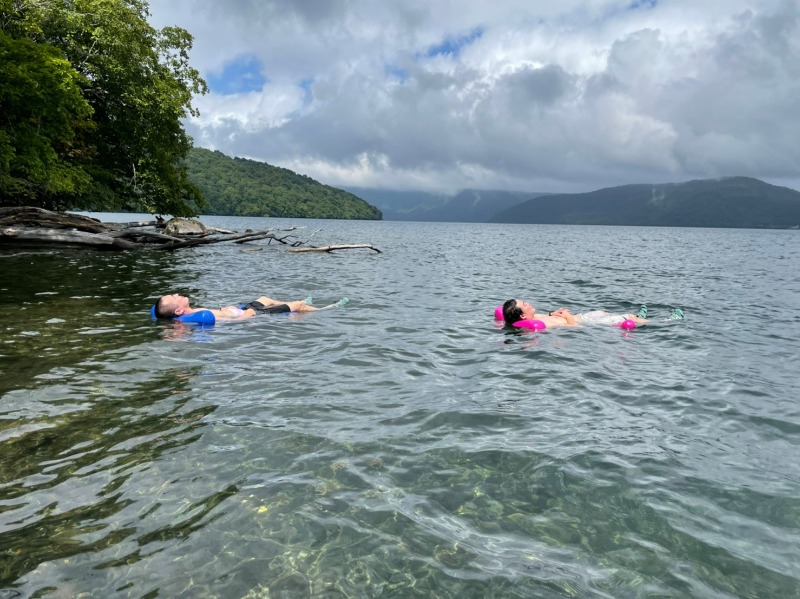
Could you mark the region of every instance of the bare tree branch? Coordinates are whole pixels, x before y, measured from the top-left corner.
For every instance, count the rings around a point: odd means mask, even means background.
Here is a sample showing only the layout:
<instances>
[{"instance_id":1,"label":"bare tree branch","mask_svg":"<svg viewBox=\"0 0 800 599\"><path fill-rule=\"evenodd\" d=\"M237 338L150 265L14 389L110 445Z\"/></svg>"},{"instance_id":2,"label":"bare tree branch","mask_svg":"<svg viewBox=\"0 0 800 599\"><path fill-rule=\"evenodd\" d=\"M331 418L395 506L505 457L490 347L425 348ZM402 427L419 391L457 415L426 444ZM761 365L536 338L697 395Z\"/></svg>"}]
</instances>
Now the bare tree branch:
<instances>
[{"instance_id":1,"label":"bare tree branch","mask_svg":"<svg viewBox=\"0 0 800 599\"><path fill-rule=\"evenodd\" d=\"M349 249L362 249L360 248L370 249L378 253L382 253L379 249L370 244L338 244L319 247L309 247L297 248L286 250L291 253L316 252L331 252L336 250Z\"/></svg>"}]
</instances>

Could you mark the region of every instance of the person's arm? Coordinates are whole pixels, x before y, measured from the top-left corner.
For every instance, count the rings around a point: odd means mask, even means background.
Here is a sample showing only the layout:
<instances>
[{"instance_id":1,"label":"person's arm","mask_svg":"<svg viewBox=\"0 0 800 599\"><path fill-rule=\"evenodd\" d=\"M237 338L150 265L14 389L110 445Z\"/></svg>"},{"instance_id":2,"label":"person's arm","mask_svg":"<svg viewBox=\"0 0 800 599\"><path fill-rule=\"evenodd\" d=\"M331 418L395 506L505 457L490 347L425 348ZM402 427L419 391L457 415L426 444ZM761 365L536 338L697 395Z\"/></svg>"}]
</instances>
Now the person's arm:
<instances>
[{"instance_id":1,"label":"person's arm","mask_svg":"<svg viewBox=\"0 0 800 599\"><path fill-rule=\"evenodd\" d=\"M567 308L561 308L550 313L553 316L557 316L565 319L567 326L574 326L578 324L575 318Z\"/></svg>"}]
</instances>

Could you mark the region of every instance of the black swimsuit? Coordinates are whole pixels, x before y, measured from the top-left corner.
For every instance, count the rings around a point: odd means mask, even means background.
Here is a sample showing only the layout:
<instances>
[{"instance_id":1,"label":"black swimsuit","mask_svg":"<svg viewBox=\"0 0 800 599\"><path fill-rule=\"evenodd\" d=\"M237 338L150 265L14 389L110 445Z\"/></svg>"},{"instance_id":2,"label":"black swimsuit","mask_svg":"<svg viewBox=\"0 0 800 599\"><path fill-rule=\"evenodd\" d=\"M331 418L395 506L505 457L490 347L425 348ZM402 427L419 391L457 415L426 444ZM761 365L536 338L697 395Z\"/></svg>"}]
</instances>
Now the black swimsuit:
<instances>
[{"instance_id":1,"label":"black swimsuit","mask_svg":"<svg viewBox=\"0 0 800 599\"><path fill-rule=\"evenodd\" d=\"M246 304L241 305L241 309L253 309L256 313L265 314L277 314L291 312L291 308L286 304L282 304L267 306L256 300Z\"/></svg>"}]
</instances>

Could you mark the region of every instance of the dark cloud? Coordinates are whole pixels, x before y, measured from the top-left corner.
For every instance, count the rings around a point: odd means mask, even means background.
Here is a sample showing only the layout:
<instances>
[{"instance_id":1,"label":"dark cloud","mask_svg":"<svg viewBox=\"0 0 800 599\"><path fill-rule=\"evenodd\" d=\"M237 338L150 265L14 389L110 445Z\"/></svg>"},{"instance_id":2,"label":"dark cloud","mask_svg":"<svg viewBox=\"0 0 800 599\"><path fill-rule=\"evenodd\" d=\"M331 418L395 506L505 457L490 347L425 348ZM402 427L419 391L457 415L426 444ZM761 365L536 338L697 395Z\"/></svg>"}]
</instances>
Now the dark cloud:
<instances>
[{"instance_id":1,"label":"dark cloud","mask_svg":"<svg viewBox=\"0 0 800 599\"><path fill-rule=\"evenodd\" d=\"M152 12L184 16L176 23L196 33L196 62L203 72L218 72L237 56L256 56L268 80L262 90L234 97L198 99L203 116L188 125L198 144L294 168L333 184L418 185L447 192L465 186L536 190L576 190L623 183L741 174L800 185L800 123L797 99L800 95L800 6L793 0L735 0L701 3L679 0L667 3L608 0L565 0L561 3L514 0L505 3L342 0L212 2L207 0L154 1Z\"/></svg>"}]
</instances>

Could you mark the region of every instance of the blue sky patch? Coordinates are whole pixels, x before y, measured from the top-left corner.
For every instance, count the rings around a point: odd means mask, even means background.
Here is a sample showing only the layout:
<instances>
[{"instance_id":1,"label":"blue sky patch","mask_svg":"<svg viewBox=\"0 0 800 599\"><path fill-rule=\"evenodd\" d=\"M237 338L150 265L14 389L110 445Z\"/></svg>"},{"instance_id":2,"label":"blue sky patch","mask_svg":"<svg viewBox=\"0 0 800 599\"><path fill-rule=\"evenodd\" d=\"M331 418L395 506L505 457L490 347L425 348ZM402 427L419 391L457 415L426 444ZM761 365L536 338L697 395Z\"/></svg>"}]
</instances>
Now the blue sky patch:
<instances>
[{"instance_id":1,"label":"blue sky patch","mask_svg":"<svg viewBox=\"0 0 800 599\"><path fill-rule=\"evenodd\" d=\"M428 48L423 55L428 58L432 58L441 55L449 55L457 58L463 48L471 44L482 37L484 29L479 27L464 35L456 37L451 37L447 38L439 44L434 45Z\"/></svg>"},{"instance_id":2,"label":"blue sky patch","mask_svg":"<svg viewBox=\"0 0 800 599\"><path fill-rule=\"evenodd\" d=\"M241 55L226 64L221 71L208 74L205 78L212 92L224 95L228 95L261 90L268 80L262 73L263 66L255 55Z\"/></svg>"},{"instance_id":3,"label":"blue sky patch","mask_svg":"<svg viewBox=\"0 0 800 599\"><path fill-rule=\"evenodd\" d=\"M406 82L409 78L409 73L406 69L393 65L386 65L384 71L386 76L399 82L402 83Z\"/></svg>"},{"instance_id":4,"label":"blue sky patch","mask_svg":"<svg viewBox=\"0 0 800 599\"><path fill-rule=\"evenodd\" d=\"M304 91L304 95L303 102L304 106L308 106L313 100L313 95L312 86L314 82L314 78L307 78L300 81L297 85Z\"/></svg>"},{"instance_id":5,"label":"blue sky patch","mask_svg":"<svg viewBox=\"0 0 800 599\"><path fill-rule=\"evenodd\" d=\"M658 0L632 0L628 8L631 10L644 9L648 9L655 8L658 3Z\"/></svg>"}]
</instances>

